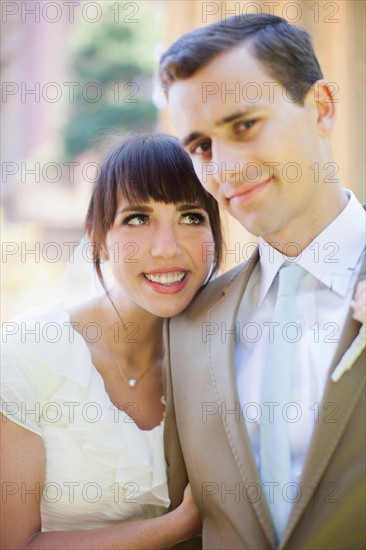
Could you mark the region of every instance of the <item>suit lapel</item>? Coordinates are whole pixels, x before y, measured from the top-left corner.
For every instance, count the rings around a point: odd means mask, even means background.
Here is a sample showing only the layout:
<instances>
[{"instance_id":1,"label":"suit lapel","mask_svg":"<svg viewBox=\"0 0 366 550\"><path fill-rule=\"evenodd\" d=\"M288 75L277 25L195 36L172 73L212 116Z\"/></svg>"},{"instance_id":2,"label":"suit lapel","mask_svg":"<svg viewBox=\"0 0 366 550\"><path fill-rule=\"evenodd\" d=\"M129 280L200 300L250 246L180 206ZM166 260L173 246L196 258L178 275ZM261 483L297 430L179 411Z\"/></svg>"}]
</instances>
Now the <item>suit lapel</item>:
<instances>
[{"instance_id":1,"label":"suit lapel","mask_svg":"<svg viewBox=\"0 0 366 550\"><path fill-rule=\"evenodd\" d=\"M294 504L285 535L281 545L283 548L311 498L334 452L356 404L363 390L365 383L365 352L363 351L354 364L351 370L344 374L338 382L331 381L331 375L344 354L358 334L361 324L352 318L353 311L350 309L334 360L330 368L325 391L319 414L319 419L314 431L300 484L303 489L303 496ZM366 275L366 266L364 257L363 265L360 272L356 286ZM334 410L334 415L337 421L331 422L329 417L332 411L328 404L333 404L338 408Z\"/></svg>"},{"instance_id":2,"label":"suit lapel","mask_svg":"<svg viewBox=\"0 0 366 550\"><path fill-rule=\"evenodd\" d=\"M234 344L235 340L235 324L241 300L254 267L258 261L259 255L257 250L249 262L224 291L224 295L208 312L208 321L219 327L221 335L218 346L216 338L208 342L208 350L210 374L218 406L224 405L228 414L223 413L222 420L224 429L241 477L245 485L261 487L261 482L246 427L244 419L241 413L240 403L236 385L235 358ZM253 505L260 524L271 546L275 547L275 536L270 516L264 498L253 499ZM233 422L234 414L229 411L239 411ZM252 546L248 542L248 549Z\"/></svg>"}]
</instances>

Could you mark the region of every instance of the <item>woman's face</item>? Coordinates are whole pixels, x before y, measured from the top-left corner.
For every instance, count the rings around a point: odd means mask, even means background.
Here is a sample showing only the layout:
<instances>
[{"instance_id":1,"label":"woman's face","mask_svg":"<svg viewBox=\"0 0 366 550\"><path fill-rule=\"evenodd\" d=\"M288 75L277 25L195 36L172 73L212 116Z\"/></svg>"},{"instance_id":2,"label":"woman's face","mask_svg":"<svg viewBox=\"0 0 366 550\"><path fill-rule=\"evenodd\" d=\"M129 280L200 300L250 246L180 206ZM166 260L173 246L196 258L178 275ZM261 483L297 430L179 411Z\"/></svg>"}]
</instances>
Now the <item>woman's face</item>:
<instances>
[{"instance_id":1,"label":"woman's face","mask_svg":"<svg viewBox=\"0 0 366 550\"><path fill-rule=\"evenodd\" d=\"M150 200L146 203L132 204L122 197L118 205L113 227L109 231L106 238L106 253L113 276L124 299L128 299L145 310L160 317L174 316L183 310L190 302L210 271L214 257L214 242L207 211L195 204L172 203L166 204Z\"/></svg>"}]
</instances>

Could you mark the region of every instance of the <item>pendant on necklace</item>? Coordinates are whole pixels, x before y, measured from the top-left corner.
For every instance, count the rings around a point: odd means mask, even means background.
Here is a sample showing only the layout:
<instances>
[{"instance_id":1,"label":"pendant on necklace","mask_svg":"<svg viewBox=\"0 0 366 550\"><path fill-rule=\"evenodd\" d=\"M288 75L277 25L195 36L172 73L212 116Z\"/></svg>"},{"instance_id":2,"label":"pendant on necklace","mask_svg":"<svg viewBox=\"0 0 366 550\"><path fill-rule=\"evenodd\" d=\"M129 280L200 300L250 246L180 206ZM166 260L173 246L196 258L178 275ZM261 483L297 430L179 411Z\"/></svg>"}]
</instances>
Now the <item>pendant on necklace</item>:
<instances>
[{"instance_id":1,"label":"pendant on necklace","mask_svg":"<svg viewBox=\"0 0 366 550\"><path fill-rule=\"evenodd\" d=\"M134 378L130 378L129 380L128 378L128 385L132 388L136 387L138 380Z\"/></svg>"}]
</instances>

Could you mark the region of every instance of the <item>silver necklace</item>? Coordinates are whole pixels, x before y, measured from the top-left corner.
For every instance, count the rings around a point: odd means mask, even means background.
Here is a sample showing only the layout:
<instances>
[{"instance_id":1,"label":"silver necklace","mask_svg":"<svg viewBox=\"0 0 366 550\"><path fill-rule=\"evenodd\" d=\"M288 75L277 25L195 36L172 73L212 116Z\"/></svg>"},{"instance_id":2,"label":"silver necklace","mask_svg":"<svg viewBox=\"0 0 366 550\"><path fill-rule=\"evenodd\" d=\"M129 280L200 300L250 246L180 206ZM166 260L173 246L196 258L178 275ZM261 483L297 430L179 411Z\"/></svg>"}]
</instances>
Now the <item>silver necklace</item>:
<instances>
[{"instance_id":1,"label":"silver necklace","mask_svg":"<svg viewBox=\"0 0 366 550\"><path fill-rule=\"evenodd\" d=\"M129 387L134 388L137 386L137 385L149 370L153 365L153 363L150 364L144 371L139 378L133 377L130 378L126 377L119 362L115 356L114 355L115 362L122 377L127 383Z\"/></svg>"}]
</instances>

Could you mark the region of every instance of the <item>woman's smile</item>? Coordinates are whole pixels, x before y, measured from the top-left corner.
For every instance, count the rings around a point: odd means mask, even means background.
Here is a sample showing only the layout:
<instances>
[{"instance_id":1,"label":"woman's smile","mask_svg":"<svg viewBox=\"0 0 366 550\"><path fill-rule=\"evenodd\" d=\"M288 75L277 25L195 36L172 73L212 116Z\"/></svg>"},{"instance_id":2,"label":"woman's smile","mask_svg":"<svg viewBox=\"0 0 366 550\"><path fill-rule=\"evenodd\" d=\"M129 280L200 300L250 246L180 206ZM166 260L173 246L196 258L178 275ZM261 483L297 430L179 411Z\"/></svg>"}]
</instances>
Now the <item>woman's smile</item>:
<instances>
[{"instance_id":1,"label":"woman's smile","mask_svg":"<svg viewBox=\"0 0 366 550\"><path fill-rule=\"evenodd\" d=\"M213 237L207 212L197 204L171 203L166 204L152 200L132 205L124 197L120 197L114 224L107 236L106 242L107 250L118 250L117 260L110 259L110 266L117 284L123 291L123 301L127 300L160 317L170 317L185 309L209 274L214 256L203 258L203 252L209 244L213 250ZM132 261L122 261L124 249L131 245L133 241L136 252Z\"/></svg>"},{"instance_id":2,"label":"woman's smile","mask_svg":"<svg viewBox=\"0 0 366 550\"><path fill-rule=\"evenodd\" d=\"M188 279L188 272L184 270L180 270L176 268L172 268L172 270L163 271L155 273L145 273L143 274L148 285L155 291L165 294L174 294L180 292L186 286Z\"/></svg>"}]
</instances>

